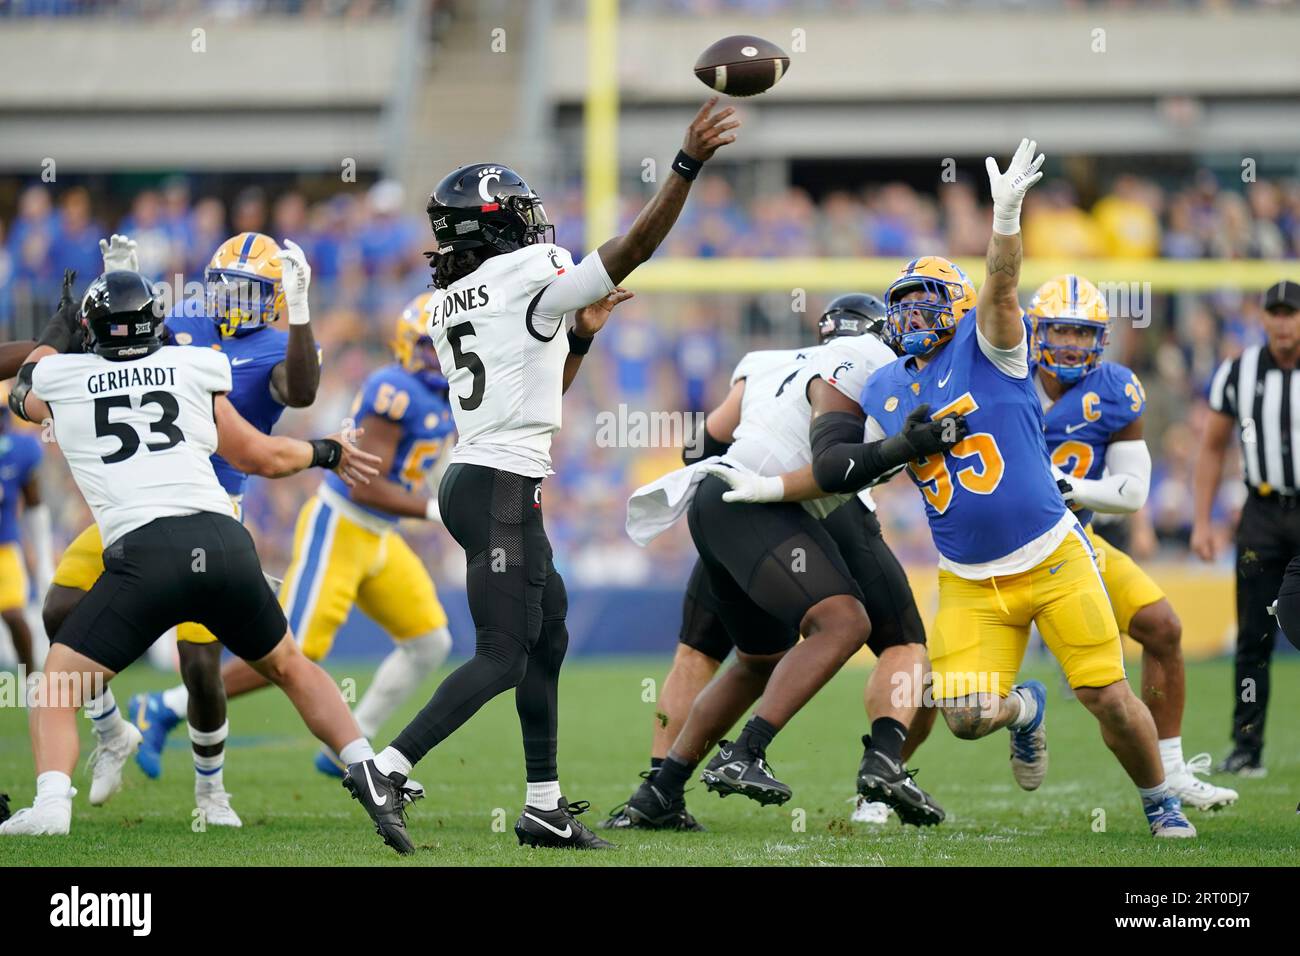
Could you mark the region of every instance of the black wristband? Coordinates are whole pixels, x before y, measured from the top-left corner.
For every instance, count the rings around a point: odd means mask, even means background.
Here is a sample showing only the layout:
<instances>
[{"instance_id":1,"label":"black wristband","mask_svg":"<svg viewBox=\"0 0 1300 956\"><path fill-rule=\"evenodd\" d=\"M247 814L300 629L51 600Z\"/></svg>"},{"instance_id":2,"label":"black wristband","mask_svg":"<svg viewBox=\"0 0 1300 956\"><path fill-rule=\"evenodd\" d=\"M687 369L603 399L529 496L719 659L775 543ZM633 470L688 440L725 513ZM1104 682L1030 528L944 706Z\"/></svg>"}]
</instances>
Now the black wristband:
<instances>
[{"instance_id":1,"label":"black wristband","mask_svg":"<svg viewBox=\"0 0 1300 956\"><path fill-rule=\"evenodd\" d=\"M694 181L703 165L703 161L694 159L680 149L672 164L673 171L677 173L688 181Z\"/></svg>"},{"instance_id":2,"label":"black wristband","mask_svg":"<svg viewBox=\"0 0 1300 956\"><path fill-rule=\"evenodd\" d=\"M331 439L316 439L308 441L313 450L313 458L310 467L321 467L332 470L340 463L342 455L342 446L338 441Z\"/></svg>"},{"instance_id":3,"label":"black wristband","mask_svg":"<svg viewBox=\"0 0 1300 956\"><path fill-rule=\"evenodd\" d=\"M570 329L568 335L569 350L571 354L584 355L588 353L595 338L585 338L576 334L574 330Z\"/></svg>"}]
</instances>

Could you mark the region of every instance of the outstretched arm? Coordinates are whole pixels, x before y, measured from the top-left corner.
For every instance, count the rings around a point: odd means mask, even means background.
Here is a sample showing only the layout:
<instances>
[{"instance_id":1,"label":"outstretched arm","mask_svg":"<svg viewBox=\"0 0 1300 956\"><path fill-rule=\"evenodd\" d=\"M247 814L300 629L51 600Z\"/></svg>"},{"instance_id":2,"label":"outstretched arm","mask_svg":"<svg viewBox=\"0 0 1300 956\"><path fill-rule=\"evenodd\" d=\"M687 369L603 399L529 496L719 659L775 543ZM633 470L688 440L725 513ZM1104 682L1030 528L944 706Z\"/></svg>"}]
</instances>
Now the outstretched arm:
<instances>
[{"instance_id":1,"label":"outstretched arm","mask_svg":"<svg viewBox=\"0 0 1300 956\"><path fill-rule=\"evenodd\" d=\"M710 115L719 98L711 97L702 107L688 128L681 152L672 164L673 172L665 180L653 198L642 210L626 234L610 239L598 248L598 254L611 281L617 286L638 266L648 260L665 238L681 212L693 181L701 165L709 160L718 148L733 142L736 137L731 131L740 125L739 120L730 119L735 111L731 106Z\"/></svg>"},{"instance_id":2,"label":"outstretched arm","mask_svg":"<svg viewBox=\"0 0 1300 956\"><path fill-rule=\"evenodd\" d=\"M1045 157L1041 154L1034 158L1037 143L1024 138L1004 173L999 172L996 160L990 156L986 160L994 209L993 231L988 247L986 261L987 275L979 293L976 312L979 331L997 349L1013 349L1023 341L1025 335L1018 296L1018 287L1022 258L1022 246L1019 217L1024 196L1028 189L1042 177L1041 167Z\"/></svg>"},{"instance_id":3,"label":"outstretched arm","mask_svg":"<svg viewBox=\"0 0 1300 956\"><path fill-rule=\"evenodd\" d=\"M325 439L305 441L284 436L266 435L247 422L224 394L215 394L214 399L214 414L218 435L218 453L238 470L270 478L286 477L311 467L325 467L335 471L349 485L365 483L378 474L379 457L357 448L350 438L338 433Z\"/></svg>"}]
</instances>

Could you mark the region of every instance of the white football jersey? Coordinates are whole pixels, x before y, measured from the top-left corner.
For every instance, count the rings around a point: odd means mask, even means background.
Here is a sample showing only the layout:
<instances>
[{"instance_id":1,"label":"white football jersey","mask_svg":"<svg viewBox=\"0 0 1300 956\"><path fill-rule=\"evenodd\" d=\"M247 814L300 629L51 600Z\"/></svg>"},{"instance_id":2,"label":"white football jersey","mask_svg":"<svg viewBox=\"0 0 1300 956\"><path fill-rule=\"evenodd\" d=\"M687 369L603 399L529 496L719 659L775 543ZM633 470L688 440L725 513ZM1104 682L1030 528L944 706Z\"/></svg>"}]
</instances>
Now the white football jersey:
<instances>
[{"instance_id":1,"label":"white football jersey","mask_svg":"<svg viewBox=\"0 0 1300 956\"><path fill-rule=\"evenodd\" d=\"M563 370L569 350L564 313L593 302L614 289L595 252L576 268L568 251L551 244L536 244L487 259L478 269L443 290L434 290L428 304L428 328L449 386L449 397L458 435L450 462L476 464L537 478L552 474L550 452L552 436L560 428ZM583 269L585 282L575 273Z\"/></svg>"},{"instance_id":2,"label":"white football jersey","mask_svg":"<svg viewBox=\"0 0 1300 956\"><path fill-rule=\"evenodd\" d=\"M105 546L158 518L208 512L232 515L232 502L216 478L210 459L218 446L213 406L214 394L231 390L231 366L225 354L212 350L167 345L138 360L115 362L94 354L53 355L40 360L33 372L32 394L52 407L55 438L98 525Z\"/></svg>"},{"instance_id":3,"label":"white football jersey","mask_svg":"<svg viewBox=\"0 0 1300 956\"><path fill-rule=\"evenodd\" d=\"M823 345L803 349L751 353L742 358L731 380L746 379L740 419L726 457L761 475L774 476L797 470L812 463L810 438L811 410L806 394L809 381L818 376L857 403L870 373L896 359L894 352L873 334L840 336ZM802 503L811 513L823 518L849 498L845 495L837 494ZM876 508L867 488L857 494L870 510Z\"/></svg>"}]
</instances>

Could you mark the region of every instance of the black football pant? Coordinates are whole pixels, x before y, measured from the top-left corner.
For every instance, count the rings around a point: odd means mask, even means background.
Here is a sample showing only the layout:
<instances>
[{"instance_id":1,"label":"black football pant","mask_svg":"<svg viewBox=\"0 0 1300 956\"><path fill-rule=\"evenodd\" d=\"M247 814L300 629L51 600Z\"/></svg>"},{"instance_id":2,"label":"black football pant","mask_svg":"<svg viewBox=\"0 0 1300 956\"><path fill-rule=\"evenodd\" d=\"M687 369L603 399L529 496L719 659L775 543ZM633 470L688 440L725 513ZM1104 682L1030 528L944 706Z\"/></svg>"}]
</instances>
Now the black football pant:
<instances>
[{"instance_id":1,"label":"black football pant","mask_svg":"<svg viewBox=\"0 0 1300 956\"><path fill-rule=\"evenodd\" d=\"M1233 737L1236 746L1256 755L1262 751L1266 711L1270 690L1269 667L1274 646L1277 621L1267 610L1278 596L1288 562L1300 552L1300 503L1295 498L1263 497L1251 494L1243 507L1237 534L1236 593L1238 629L1235 655Z\"/></svg>"},{"instance_id":2,"label":"black football pant","mask_svg":"<svg viewBox=\"0 0 1300 956\"><path fill-rule=\"evenodd\" d=\"M440 486L439 503L443 522L467 555L467 598L476 627L475 655L446 678L422 710L392 743L413 765L472 716L486 701L514 687L522 734L528 782L557 780L557 693L559 673L568 643L566 623L567 597L563 580L553 566L551 546L544 530L541 505L541 480L478 465L454 464L449 467Z\"/></svg>"}]
</instances>

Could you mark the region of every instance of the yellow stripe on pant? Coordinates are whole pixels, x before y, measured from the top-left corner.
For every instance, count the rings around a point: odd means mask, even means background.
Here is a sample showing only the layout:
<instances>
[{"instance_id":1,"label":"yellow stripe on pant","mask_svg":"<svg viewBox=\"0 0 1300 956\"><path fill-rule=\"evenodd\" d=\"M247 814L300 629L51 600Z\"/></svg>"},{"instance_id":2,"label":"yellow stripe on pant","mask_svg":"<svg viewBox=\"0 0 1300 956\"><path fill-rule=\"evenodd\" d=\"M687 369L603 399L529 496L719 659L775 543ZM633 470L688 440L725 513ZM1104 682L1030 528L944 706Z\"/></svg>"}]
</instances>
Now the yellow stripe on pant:
<instances>
[{"instance_id":1,"label":"yellow stripe on pant","mask_svg":"<svg viewBox=\"0 0 1300 956\"><path fill-rule=\"evenodd\" d=\"M339 508L315 496L302 507L295 528L293 557L278 596L293 632L307 658L319 661L329 653L336 635L354 604L397 641L420 636L447 625L447 618L426 568L395 529L379 533L346 516Z\"/></svg>"},{"instance_id":2,"label":"yellow stripe on pant","mask_svg":"<svg viewBox=\"0 0 1300 956\"><path fill-rule=\"evenodd\" d=\"M960 698L979 693L992 693L1004 698L1015 684L1028 640L1031 623L1036 623L1045 643L1060 663L1072 687L1102 687L1125 678L1122 650L1115 616L1086 538L1079 529L1071 532L1045 561L1026 571L993 579L969 580L943 570L939 571L939 607L929 645L937 699Z\"/></svg>"}]
</instances>

